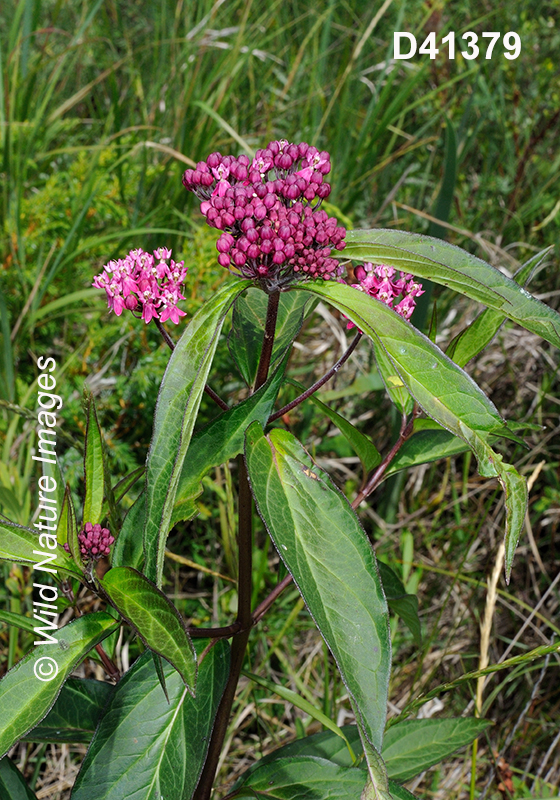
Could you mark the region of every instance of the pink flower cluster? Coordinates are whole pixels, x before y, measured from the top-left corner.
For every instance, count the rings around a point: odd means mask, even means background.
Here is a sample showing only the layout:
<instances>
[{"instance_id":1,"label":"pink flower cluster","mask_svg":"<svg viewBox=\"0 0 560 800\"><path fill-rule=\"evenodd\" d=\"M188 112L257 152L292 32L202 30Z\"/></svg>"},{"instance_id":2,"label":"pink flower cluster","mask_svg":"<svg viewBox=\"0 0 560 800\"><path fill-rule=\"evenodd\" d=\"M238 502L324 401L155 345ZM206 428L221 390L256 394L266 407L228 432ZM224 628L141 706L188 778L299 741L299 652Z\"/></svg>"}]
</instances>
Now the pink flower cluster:
<instances>
[{"instance_id":1,"label":"pink flower cluster","mask_svg":"<svg viewBox=\"0 0 560 800\"><path fill-rule=\"evenodd\" d=\"M416 305L416 297L424 293L421 284L414 282L412 274L400 272L399 278L395 278L397 272L393 267L385 265L374 265L370 263L364 263L353 270L358 283L352 286L383 302L407 320L410 319ZM356 326L350 321L346 328L351 329ZM395 306L394 300L401 298Z\"/></svg>"},{"instance_id":2,"label":"pink flower cluster","mask_svg":"<svg viewBox=\"0 0 560 800\"><path fill-rule=\"evenodd\" d=\"M119 317L124 309L133 311L141 309L141 317L147 324L153 318L160 319L162 323L169 319L177 325L185 312L177 307L178 301L185 299L181 291L187 272L183 261L177 263L171 259L172 251L161 246L150 254L140 249L132 250L125 258L110 262L103 267L103 272L96 276L93 282L93 287L105 289L109 306Z\"/></svg>"},{"instance_id":3,"label":"pink flower cluster","mask_svg":"<svg viewBox=\"0 0 560 800\"><path fill-rule=\"evenodd\" d=\"M212 153L205 162L198 162L196 169L185 170L182 183L202 201L200 208L208 224L224 232L217 241L218 263L247 278L256 280L267 290L278 288L291 281L298 272L303 277L333 278L341 274L342 269L337 259L331 256L332 249L343 250L346 230L337 224L337 220L318 208L322 200L330 194L331 186L323 180L331 168L329 154L305 143L294 144L282 140L269 143L266 148L258 151L252 161L245 155L235 157Z\"/></svg>"},{"instance_id":4,"label":"pink flower cluster","mask_svg":"<svg viewBox=\"0 0 560 800\"><path fill-rule=\"evenodd\" d=\"M78 539L82 559L86 562L93 560L98 560L110 554L110 548L115 540L108 529L103 527L99 524L92 525L89 521L78 535ZM67 552L70 552L69 546L65 543L64 548Z\"/></svg>"}]
</instances>

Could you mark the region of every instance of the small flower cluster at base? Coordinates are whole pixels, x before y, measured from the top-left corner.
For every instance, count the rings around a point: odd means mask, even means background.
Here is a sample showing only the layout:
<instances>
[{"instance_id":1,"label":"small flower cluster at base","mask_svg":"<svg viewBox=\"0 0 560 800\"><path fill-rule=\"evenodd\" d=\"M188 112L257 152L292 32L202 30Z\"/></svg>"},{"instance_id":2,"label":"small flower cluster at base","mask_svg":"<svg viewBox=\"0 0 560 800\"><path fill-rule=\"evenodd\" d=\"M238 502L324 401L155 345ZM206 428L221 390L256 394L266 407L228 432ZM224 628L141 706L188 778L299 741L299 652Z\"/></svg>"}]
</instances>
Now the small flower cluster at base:
<instances>
[{"instance_id":1,"label":"small flower cluster at base","mask_svg":"<svg viewBox=\"0 0 560 800\"><path fill-rule=\"evenodd\" d=\"M330 185L323 180L331 170L329 154L305 143L294 144L281 140L269 143L266 148L258 151L252 161L245 155L235 157L212 153L205 162L199 162L195 170L189 169L183 174L183 184L202 201L200 208L209 225L224 232L217 241L218 259L220 265L250 279L256 280L267 290L277 289L297 277L335 278L343 272L338 260L331 256L331 251L344 249L345 229L337 224L337 220L317 207L330 193Z\"/></svg>"},{"instance_id":2,"label":"small flower cluster at base","mask_svg":"<svg viewBox=\"0 0 560 800\"><path fill-rule=\"evenodd\" d=\"M409 320L416 305L416 298L425 292L420 284L415 282L411 274L400 272L396 279L396 271L393 267L385 265L377 265L367 262L354 269L354 274L359 283L351 285L357 289L364 292L387 305L405 319ZM348 322L347 329L355 328L354 322ZM401 297L398 303L393 302Z\"/></svg>"},{"instance_id":3,"label":"small flower cluster at base","mask_svg":"<svg viewBox=\"0 0 560 800\"><path fill-rule=\"evenodd\" d=\"M179 318L187 314L176 306L179 301L185 299L180 290L188 272L183 261L177 263L171 259L172 251L163 247L155 250L150 254L140 249L132 250L125 258L110 262L103 267L103 272L96 276L93 282L93 287L105 289L109 306L119 317L124 309L132 311L141 310L141 317L147 324L153 317L163 322L170 320L176 324L180 323Z\"/></svg>"},{"instance_id":4,"label":"small flower cluster at base","mask_svg":"<svg viewBox=\"0 0 560 800\"><path fill-rule=\"evenodd\" d=\"M93 525L89 522L84 525L83 529L78 535L78 540L80 549L80 553L84 562L96 561L110 554L110 548L115 540L108 529L103 527L99 524ZM64 548L67 552L71 552L69 546L64 543Z\"/></svg>"}]
</instances>

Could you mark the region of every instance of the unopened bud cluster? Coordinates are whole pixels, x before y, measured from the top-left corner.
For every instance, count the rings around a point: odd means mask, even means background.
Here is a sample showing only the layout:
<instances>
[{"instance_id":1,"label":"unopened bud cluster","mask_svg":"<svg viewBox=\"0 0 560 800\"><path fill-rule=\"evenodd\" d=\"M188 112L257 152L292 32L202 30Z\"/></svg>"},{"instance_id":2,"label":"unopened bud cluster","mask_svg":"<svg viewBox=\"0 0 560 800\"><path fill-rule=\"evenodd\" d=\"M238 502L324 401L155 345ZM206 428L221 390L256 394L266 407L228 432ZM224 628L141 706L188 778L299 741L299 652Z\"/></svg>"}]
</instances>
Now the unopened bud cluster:
<instances>
[{"instance_id":1,"label":"unopened bud cluster","mask_svg":"<svg viewBox=\"0 0 560 800\"><path fill-rule=\"evenodd\" d=\"M147 323L153 318L160 319L162 323L169 319L177 325L185 312L178 308L177 303L186 298L180 293L187 274L183 261L177 263L171 259L172 251L161 246L150 254L140 249L133 250L123 259L110 261L103 267L103 271L93 280L93 287L105 289L109 306L119 317L123 310L141 311L140 317Z\"/></svg>"},{"instance_id":2,"label":"unopened bud cluster","mask_svg":"<svg viewBox=\"0 0 560 800\"><path fill-rule=\"evenodd\" d=\"M387 305L407 320L410 319L416 305L416 298L425 292L420 284L415 282L411 274L400 272L396 279L396 271L393 267L385 265L374 265L369 262L354 268L354 274L358 283L351 286L364 292ZM348 322L347 329L355 327L353 322Z\"/></svg>"},{"instance_id":3,"label":"unopened bud cluster","mask_svg":"<svg viewBox=\"0 0 560 800\"><path fill-rule=\"evenodd\" d=\"M247 278L256 280L268 291L281 287L296 277L335 278L343 272L338 260L331 256L331 251L344 249L346 229L337 225L337 220L317 207L330 194L331 186L323 180L331 170L329 154L305 143L294 144L281 140L269 143L266 148L258 151L252 161L245 154L237 157L214 153L183 174L183 185L202 201L200 208L209 225L223 231L217 242L218 260L221 265Z\"/></svg>"},{"instance_id":4,"label":"unopened bud cluster","mask_svg":"<svg viewBox=\"0 0 560 800\"><path fill-rule=\"evenodd\" d=\"M103 527L99 524L92 525L89 521L78 535L78 540L80 549L80 553L85 563L94 560L98 560L110 554L110 548L115 540L108 529ZM66 543L64 547L68 553L70 550Z\"/></svg>"}]
</instances>

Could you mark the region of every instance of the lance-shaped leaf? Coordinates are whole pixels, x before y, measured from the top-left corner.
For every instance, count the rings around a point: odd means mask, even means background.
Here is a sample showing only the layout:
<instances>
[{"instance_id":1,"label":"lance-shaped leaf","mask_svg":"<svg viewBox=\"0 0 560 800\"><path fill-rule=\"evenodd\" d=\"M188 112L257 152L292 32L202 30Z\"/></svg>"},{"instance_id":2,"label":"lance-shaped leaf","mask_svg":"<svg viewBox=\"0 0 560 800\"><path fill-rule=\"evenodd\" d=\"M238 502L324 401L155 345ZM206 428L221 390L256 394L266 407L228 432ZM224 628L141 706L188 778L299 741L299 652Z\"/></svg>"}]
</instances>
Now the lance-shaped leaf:
<instances>
[{"instance_id":1,"label":"lance-shaped leaf","mask_svg":"<svg viewBox=\"0 0 560 800\"><path fill-rule=\"evenodd\" d=\"M171 520L171 525L178 521L192 518L197 512L196 499L202 492L202 478L213 468L229 461L243 451L245 430L255 419L264 426L271 412L284 375L286 361L284 360L264 386L247 399L220 415L204 428L193 435L180 477Z\"/></svg>"},{"instance_id":2,"label":"lance-shaped leaf","mask_svg":"<svg viewBox=\"0 0 560 800\"><path fill-rule=\"evenodd\" d=\"M55 550L42 548L39 538L40 531L27 528L5 520L0 520L0 559L17 562L21 562L27 565L34 565L34 568L49 574L55 574L59 571L71 574L75 577L81 577L72 559L59 544Z\"/></svg>"},{"instance_id":3,"label":"lance-shaped leaf","mask_svg":"<svg viewBox=\"0 0 560 800\"><path fill-rule=\"evenodd\" d=\"M391 647L388 626L388 611L372 547L355 514L345 497L335 488L327 474L316 465L298 441L288 432L276 428L266 438L257 422L246 431L246 459L252 490L261 516L282 559L291 573L310 612L335 658L357 713L361 718L369 739L380 747L385 723Z\"/></svg>"},{"instance_id":4,"label":"lance-shaped leaf","mask_svg":"<svg viewBox=\"0 0 560 800\"><path fill-rule=\"evenodd\" d=\"M455 246L436 238L423 235L387 229L351 231L347 233L344 258L359 259L380 264L387 264L405 272L410 272L421 278L427 278L472 298L497 311L560 348L560 315L537 299L511 279L482 260Z\"/></svg>"},{"instance_id":5,"label":"lance-shaped leaf","mask_svg":"<svg viewBox=\"0 0 560 800\"><path fill-rule=\"evenodd\" d=\"M415 643L420 647L422 643L421 627L418 612L418 598L414 595L407 593L405 588L401 581L393 570L387 565L379 560L378 565L384 590L389 607L393 611L400 617L407 626L413 635Z\"/></svg>"},{"instance_id":6,"label":"lance-shaped leaf","mask_svg":"<svg viewBox=\"0 0 560 800\"><path fill-rule=\"evenodd\" d=\"M492 723L486 720L471 718L456 718L454 719L428 719L404 721L389 728L385 735L383 754L391 778L404 782L409 780L435 764L441 762L460 748L466 746L481 734Z\"/></svg>"},{"instance_id":7,"label":"lance-shaped leaf","mask_svg":"<svg viewBox=\"0 0 560 800\"><path fill-rule=\"evenodd\" d=\"M150 800L184 800L192 797L204 763L217 709L229 674L229 645L222 639L206 655L200 664L197 697L192 698L177 672L167 664L163 665L169 697L168 703L160 686L150 652L144 653L120 681L104 713L83 763L72 793L72 800ZM208 642L200 639L196 644L200 651Z\"/></svg>"},{"instance_id":8,"label":"lance-shaped leaf","mask_svg":"<svg viewBox=\"0 0 560 800\"><path fill-rule=\"evenodd\" d=\"M68 496L66 490L63 490L62 503L59 507L60 511L57 526L56 534L58 543L62 546L67 543L68 537L68 519L69 515L68 500Z\"/></svg>"},{"instance_id":9,"label":"lance-shaped leaf","mask_svg":"<svg viewBox=\"0 0 560 800\"><path fill-rule=\"evenodd\" d=\"M450 343L445 351L459 366L464 366L490 343L507 317L503 313L487 308L466 328L457 335ZM530 259L515 273L513 280L520 286L524 287L529 280L532 274L539 266L549 252L550 247Z\"/></svg>"},{"instance_id":10,"label":"lance-shaped leaf","mask_svg":"<svg viewBox=\"0 0 560 800\"><path fill-rule=\"evenodd\" d=\"M146 517L146 500L145 491L142 492L128 511L121 529L114 544L110 558L113 567L128 566L140 569L144 560L143 535Z\"/></svg>"},{"instance_id":11,"label":"lance-shaped leaf","mask_svg":"<svg viewBox=\"0 0 560 800\"><path fill-rule=\"evenodd\" d=\"M204 389L225 317L232 301L249 285L249 281L237 281L229 284L204 305L191 321L172 354L163 378L157 402L152 439L147 461L146 480L146 515L144 533L145 573L157 585L161 587L165 547L177 488Z\"/></svg>"},{"instance_id":12,"label":"lance-shaped leaf","mask_svg":"<svg viewBox=\"0 0 560 800\"><path fill-rule=\"evenodd\" d=\"M4 800L37 800L35 795L27 785L23 776L8 756L6 756L0 760L0 797Z\"/></svg>"},{"instance_id":13,"label":"lance-shaped leaf","mask_svg":"<svg viewBox=\"0 0 560 800\"><path fill-rule=\"evenodd\" d=\"M376 748L372 746L367 737L359 719L357 719L363 746L368 778L366 785L361 795L360 800L393 800L390 793L388 776L386 764Z\"/></svg>"},{"instance_id":14,"label":"lance-shaped leaf","mask_svg":"<svg viewBox=\"0 0 560 800\"><path fill-rule=\"evenodd\" d=\"M241 374L247 385L252 386L255 380L263 341L268 303L268 297L262 290L252 287L235 300L231 331L228 337L228 346ZM305 306L311 298L293 293L282 293L280 297L273 350L271 358L271 369L278 362L299 332L303 322Z\"/></svg>"},{"instance_id":15,"label":"lance-shaped leaf","mask_svg":"<svg viewBox=\"0 0 560 800\"><path fill-rule=\"evenodd\" d=\"M131 567L121 566L109 570L100 582L103 589L114 606L127 622L135 629L146 646L170 662L178 671L187 687L194 693L197 669L195 650L181 615L165 594L143 575Z\"/></svg>"},{"instance_id":16,"label":"lance-shaped leaf","mask_svg":"<svg viewBox=\"0 0 560 800\"><path fill-rule=\"evenodd\" d=\"M304 800L322 800L329 798L340 800L358 800L364 787L365 775L363 769L342 767L326 759L314 756L297 756L292 758L280 759L264 764L243 776L244 780L242 784L236 791L237 800L248 798L267 798L267 800L293 800L298 797Z\"/></svg>"},{"instance_id":17,"label":"lance-shaped leaf","mask_svg":"<svg viewBox=\"0 0 560 800\"><path fill-rule=\"evenodd\" d=\"M390 779L388 783L390 793L393 800L416 800L415 796L408 790L404 787L394 781Z\"/></svg>"},{"instance_id":18,"label":"lance-shaped leaf","mask_svg":"<svg viewBox=\"0 0 560 800\"><path fill-rule=\"evenodd\" d=\"M0 705L2 709L2 719L0 723L0 756L4 754L43 719L53 705L65 681L82 658L94 647L118 627L116 620L105 612L94 612L73 621L55 633L56 643L38 645L11 669L0 681Z\"/></svg>"},{"instance_id":19,"label":"lance-shaped leaf","mask_svg":"<svg viewBox=\"0 0 560 800\"><path fill-rule=\"evenodd\" d=\"M24 616L19 614L1 609L0 612L0 623L5 623L6 625L13 626L31 633L34 633L36 624L32 618L28 616Z\"/></svg>"},{"instance_id":20,"label":"lance-shaped leaf","mask_svg":"<svg viewBox=\"0 0 560 800\"><path fill-rule=\"evenodd\" d=\"M102 436L93 397L89 395L87 403L87 422L84 457L84 469L85 495L83 513L83 524L89 522L93 525L101 522L102 517L104 490L105 485Z\"/></svg>"},{"instance_id":21,"label":"lance-shaped leaf","mask_svg":"<svg viewBox=\"0 0 560 800\"><path fill-rule=\"evenodd\" d=\"M425 336L386 305L362 292L334 282L308 284L307 290L327 299L369 336L383 346L407 389L429 416L466 442L477 457L480 475L498 478L504 490L507 515L505 540L506 546L506 575L509 580L515 548L523 526L527 502L526 482L511 465L504 462L501 455L492 450L488 442L489 434L513 436L508 430L494 405L472 379Z\"/></svg>"},{"instance_id":22,"label":"lance-shaped leaf","mask_svg":"<svg viewBox=\"0 0 560 800\"><path fill-rule=\"evenodd\" d=\"M144 474L145 468L142 466L135 469L120 480L112 488L116 503L121 502L131 488ZM105 501L103 508L103 515L106 516L108 512L108 503Z\"/></svg>"},{"instance_id":23,"label":"lance-shaped leaf","mask_svg":"<svg viewBox=\"0 0 560 800\"><path fill-rule=\"evenodd\" d=\"M360 759L363 749L359 732L356 725L346 725L339 728L345 738L330 730L326 730L293 741L273 751L256 762L248 769L234 785L234 789L241 785L248 775L266 764L279 759L289 759L299 756L312 756L327 760L340 766L350 767L354 765L347 743L351 746L353 753ZM358 767L364 768L363 760L359 760Z\"/></svg>"},{"instance_id":24,"label":"lance-shaped leaf","mask_svg":"<svg viewBox=\"0 0 560 800\"><path fill-rule=\"evenodd\" d=\"M97 680L70 678L65 683L52 708L43 720L25 736L24 740L34 742L55 742L64 743L89 742L92 738L105 707L114 690L114 686L109 683Z\"/></svg>"},{"instance_id":25,"label":"lance-shaped leaf","mask_svg":"<svg viewBox=\"0 0 560 800\"><path fill-rule=\"evenodd\" d=\"M70 488L68 484L65 493L65 501L61 518L66 520L67 531L66 542L77 568L83 570L84 567L80 550L80 545L78 537L78 526Z\"/></svg>"}]
</instances>

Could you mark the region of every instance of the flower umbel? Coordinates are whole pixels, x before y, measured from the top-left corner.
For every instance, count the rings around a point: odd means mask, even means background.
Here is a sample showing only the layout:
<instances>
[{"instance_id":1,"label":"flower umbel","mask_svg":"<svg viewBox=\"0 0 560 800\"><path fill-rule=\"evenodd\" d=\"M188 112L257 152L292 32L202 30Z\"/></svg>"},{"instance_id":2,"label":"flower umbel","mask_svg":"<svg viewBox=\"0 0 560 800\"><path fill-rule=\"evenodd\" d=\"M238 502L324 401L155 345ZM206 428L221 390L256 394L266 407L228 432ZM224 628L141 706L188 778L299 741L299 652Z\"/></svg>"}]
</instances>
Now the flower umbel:
<instances>
[{"instance_id":1,"label":"flower umbel","mask_svg":"<svg viewBox=\"0 0 560 800\"><path fill-rule=\"evenodd\" d=\"M377 265L367 262L354 268L354 274L359 283L351 285L357 289L386 304L404 318L409 320L416 305L416 298L425 292L420 284L415 282L411 274L400 272L396 279L396 271L393 267L385 265ZM355 328L354 322L348 322L347 329ZM395 305L394 300L399 300Z\"/></svg>"},{"instance_id":2,"label":"flower umbel","mask_svg":"<svg viewBox=\"0 0 560 800\"><path fill-rule=\"evenodd\" d=\"M177 303L185 299L181 291L187 272L183 261L176 263L171 257L172 251L161 246L150 254L140 249L132 250L125 258L110 262L103 267L103 271L93 279L93 287L105 289L109 306L119 317L124 309L141 311L140 317L147 323L154 317L162 322L169 320L177 324L185 312L178 308Z\"/></svg>"},{"instance_id":3,"label":"flower umbel","mask_svg":"<svg viewBox=\"0 0 560 800\"><path fill-rule=\"evenodd\" d=\"M258 281L264 290L270 291L280 288L296 278L335 278L343 272L338 260L331 256L331 251L344 249L345 229L337 224L337 220L319 208L320 202L330 194L331 188L323 179L331 170L329 154L305 143L294 144L282 140L270 142L264 149L258 151L252 161L246 156L223 156L217 152L184 173L182 183L202 201L200 209L209 225L223 231L217 242L218 263L243 277Z\"/></svg>"},{"instance_id":4,"label":"flower umbel","mask_svg":"<svg viewBox=\"0 0 560 800\"><path fill-rule=\"evenodd\" d=\"M88 522L84 526L83 530L78 534L78 540L80 548L80 553L84 562L97 561L110 554L110 547L114 543L115 539L107 528L103 528L100 524L93 525ZM65 543L64 548L67 552L70 552L69 546Z\"/></svg>"}]
</instances>

